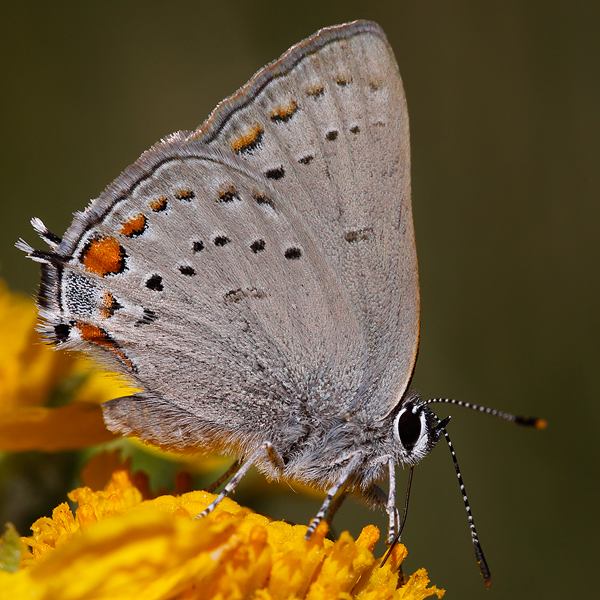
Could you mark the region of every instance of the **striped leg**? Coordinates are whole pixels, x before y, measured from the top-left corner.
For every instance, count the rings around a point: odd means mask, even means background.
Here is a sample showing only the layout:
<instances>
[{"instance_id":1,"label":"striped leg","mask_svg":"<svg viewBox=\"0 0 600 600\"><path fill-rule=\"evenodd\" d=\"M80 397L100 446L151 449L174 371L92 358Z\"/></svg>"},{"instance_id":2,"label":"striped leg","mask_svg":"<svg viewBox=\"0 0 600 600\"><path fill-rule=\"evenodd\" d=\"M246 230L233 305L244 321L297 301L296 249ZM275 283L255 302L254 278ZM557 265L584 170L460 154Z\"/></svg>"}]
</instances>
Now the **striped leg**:
<instances>
[{"instance_id":1,"label":"striped leg","mask_svg":"<svg viewBox=\"0 0 600 600\"><path fill-rule=\"evenodd\" d=\"M337 498L334 500L330 506L329 511L326 518L326 521L330 526L335 515L345 500L348 496L346 492L344 491L339 494Z\"/></svg>"},{"instance_id":2,"label":"striped leg","mask_svg":"<svg viewBox=\"0 0 600 600\"><path fill-rule=\"evenodd\" d=\"M240 460L236 460L228 469L225 473L221 475L218 479L208 486L204 488L206 492L212 493L218 489L229 477L237 472L242 464Z\"/></svg>"},{"instance_id":3,"label":"striped leg","mask_svg":"<svg viewBox=\"0 0 600 600\"><path fill-rule=\"evenodd\" d=\"M270 460L277 469L283 472L284 466L283 460L273 445L269 442L264 442L243 465L225 487L216 499L203 511L194 518L202 518L206 516L215 509L220 502L231 492L232 492L253 464L266 452Z\"/></svg>"},{"instance_id":4,"label":"striped leg","mask_svg":"<svg viewBox=\"0 0 600 600\"><path fill-rule=\"evenodd\" d=\"M388 458L389 482L389 491L388 500L386 506L386 511L388 515L389 522L388 529L387 545L391 545L395 537L398 525L399 525L399 513L396 507L396 488L395 463L392 457Z\"/></svg>"},{"instance_id":5,"label":"striped leg","mask_svg":"<svg viewBox=\"0 0 600 600\"><path fill-rule=\"evenodd\" d=\"M371 487L364 493L364 497L369 499L374 505L385 510L388 515L389 522L388 527L388 534L386 544L389 545L393 543L397 533L400 521L399 511L395 505L395 493L392 492L395 482L395 476L390 483L390 489L391 493L389 497L379 486L375 485Z\"/></svg>"},{"instance_id":6,"label":"striped leg","mask_svg":"<svg viewBox=\"0 0 600 600\"><path fill-rule=\"evenodd\" d=\"M411 487L414 470L414 465L411 465L410 468L406 496L405 505L402 518L399 525L397 532L393 538L388 535L388 545L389 547L380 565L382 567L385 565L396 543L401 542L401 536L406 520ZM398 521L399 514L398 510L396 509L396 518ZM400 574L403 572L400 566Z\"/></svg>"},{"instance_id":7,"label":"striped leg","mask_svg":"<svg viewBox=\"0 0 600 600\"><path fill-rule=\"evenodd\" d=\"M358 450L352 457L335 484L328 490L326 498L317 514L309 524L307 533L305 535L305 539L310 539L310 538L319 524L324 518L330 506L333 499L344 486L362 459L362 453Z\"/></svg>"}]
</instances>

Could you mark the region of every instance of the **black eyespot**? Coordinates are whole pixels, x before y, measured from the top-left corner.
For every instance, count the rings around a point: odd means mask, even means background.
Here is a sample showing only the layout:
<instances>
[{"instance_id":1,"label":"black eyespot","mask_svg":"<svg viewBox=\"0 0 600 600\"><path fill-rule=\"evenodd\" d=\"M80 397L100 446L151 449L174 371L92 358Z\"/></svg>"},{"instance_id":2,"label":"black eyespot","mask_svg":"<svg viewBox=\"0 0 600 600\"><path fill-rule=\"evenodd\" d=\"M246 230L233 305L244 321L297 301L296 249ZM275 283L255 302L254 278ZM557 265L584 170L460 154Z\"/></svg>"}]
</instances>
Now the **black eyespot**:
<instances>
[{"instance_id":1,"label":"black eyespot","mask_svg":"<svg viewBox=\"0 0 600 600\"><path fill-rule=\"evenodd\" d=\"M183 265L179 267L179 269L180 273L187 276L194 276L196 273L195 268L194 270L191 266L185 265Z\"/></svg>"},{"instance_id":2,"label":"black eyespot","mask_svg":"<svg viewBox=\"0 0 600 600\"><path fill-rule=\"evenodd\" d=\"M163 291L164 288L161 276L156 274L147 279L145 284L147 288L157 292Z\"/></svg>"},{"instance_id":3,"label":"black eyespot","mask_svg":"<svg viewBox=\"0 0 600 600\"><path fill-rule=\"evenodd\" d=\"M406 450L412 450L419 438L421 431L421 423L420 414L414 414L410 409L406 409L402 413L399 418L397 423L398 433L402 444Z\"/></svg>"},{"instance_id":4,"label":"black eyespot","mask_svg":"<svg viewBox=\"0 0 600 600\"><path fill-rule=\"evenodd\" d=\"M261 239L257 240L255 240L250 246L252 252L257 253L263 251L265 248L265 241Z\"/></svg>"},{"instance_id":5,"label":"black eyespot","mask_svg":"<svg viewBox=\"0 0 600 600\"><path fill-rule=\"evenodd\" d=\"M286 249L284 255L286 259L291 260L296 260L300 258L302 254L302 252L299 248L293 247Z\"/></svg>"},{"instance_id":6,"label":"black eyespot","mask_svg":"<svg viewBox=\"0 0 600 600\"><path fill-rule=\"evenodd\" d=\"M264 173L267 178L275 180L278 180L284 177L285 173L284 167L282 166L276 168L270 169L268 170Z\"/></svg>"},{"instance_id":7,"label":"black eyespot","mask_svg":"<svg viewBox=\"0 0 600 600\"><path fill-rule=\"evenodd\" d=\"M225 236L218 236L214 238L213 242L215 246L222 247L226 245L230 240Z\"/></svg>"},{"instance_id":8,"label":"black eyespot","mask_svg":"<svg viewBox=\"0 0 600 600\"><path fill-rule=\"evenodd\" d=\"M71 329L69 325L65 323L62 323L55 325L54 330L55 336L57 343L65 342L64 341L69 338L70 330Z\"/></svg>"}]
</instances>

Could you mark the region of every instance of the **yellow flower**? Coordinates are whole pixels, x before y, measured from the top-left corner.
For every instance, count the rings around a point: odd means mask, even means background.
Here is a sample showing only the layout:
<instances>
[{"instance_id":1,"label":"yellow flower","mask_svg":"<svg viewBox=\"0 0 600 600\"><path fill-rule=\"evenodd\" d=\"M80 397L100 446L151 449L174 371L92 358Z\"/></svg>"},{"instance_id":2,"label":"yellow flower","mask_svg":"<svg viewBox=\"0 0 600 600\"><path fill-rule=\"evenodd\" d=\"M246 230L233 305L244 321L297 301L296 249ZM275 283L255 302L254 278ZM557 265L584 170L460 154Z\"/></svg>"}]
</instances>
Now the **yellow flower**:
<instances>
[{"instance_id":1,"label":"yellow flower","mask_svg":"<svg viewBox=\"0 0 600 600\"><path fill-rule=\"evenodd\" d=\"M51 518L41 518L32 526L33 536L23 539L29 549L22 552L20 567L16 574L0 569L0 589L3 597L14 599L113 600L140 598L147 600L237 599L286 600L305 598L312 600L359 598L365 600L421 599L434 595L441 599L444 591L430 586L424 569L418 571L398 590L398 567L406 555L404 546L398 545L383 568L371 552L380 534L374 526L367 526L355 542L346 531L336 543L326 539L327 526L323 522L310 540L304 540L305 526L275 522L244 508L227 498L205 519L194 519L216 496L199 490L178 496L165 495L146 501L132 482L127 469L117 469L105 490L97 492L85 487L74 490L68 497L78 505L74 516L66 503L56 507ZM15 540L10 538L14 561Z\"/></svg>"},{"instance_id":2,"label":"yellow flower","mask_svg":"<svg viewBox=\"0 0 600 600\"><path fill-rule=\"evenodd\" d=\"M4 283L0 280L0 451L22 451L31 450L54 451L81 448L114 439L104 424L100 404L112 398L131 393L131 389L115 378L93 368L89 361L61 352L55 352L40 340L35 330L36 314L34 303L25 296L9 292Z\"/></svg>"},{"instance_id":3,"label":"yellow flower","mask_svg":"<svg viewBox=\"0 0 600 600\"><path fill-rule=\"evenodd\" d=\"M407 552L400 544L382 569L372 553L380 533L374 526L366 527L355 542L346 531L336 543L325 538L327 527L323 522L309 541L303 539L307 527L275 522L239 506L227 497L207 519L194 519L216 496L203 491L150 498L148 479L137 473L134 484L127 468L120 467L118 452L95 455L81 473L83 483L92 486L75 489L68 496L78 506L74 515L66 502L55 508L51 518L40 518L33 524L31 537L21 539L9 523L0 542L0 597L14 599L109 600L135 597L162 600L220 599L255 598L261 600L326 599L420 599L435 595L441 597L444 591L430 586L424 569L416 572L400 589L398 569ZM87 361L51 349L38 339L34 329L36 318L34 304L27 298L9 292L0 280L0 451L42 450L49 451L83 448L114 438L104 427L100 405L105 400L132 393L132 389L96 370ZM102 491L93 491L110 479Z\"/></svg>"}]
</instances>

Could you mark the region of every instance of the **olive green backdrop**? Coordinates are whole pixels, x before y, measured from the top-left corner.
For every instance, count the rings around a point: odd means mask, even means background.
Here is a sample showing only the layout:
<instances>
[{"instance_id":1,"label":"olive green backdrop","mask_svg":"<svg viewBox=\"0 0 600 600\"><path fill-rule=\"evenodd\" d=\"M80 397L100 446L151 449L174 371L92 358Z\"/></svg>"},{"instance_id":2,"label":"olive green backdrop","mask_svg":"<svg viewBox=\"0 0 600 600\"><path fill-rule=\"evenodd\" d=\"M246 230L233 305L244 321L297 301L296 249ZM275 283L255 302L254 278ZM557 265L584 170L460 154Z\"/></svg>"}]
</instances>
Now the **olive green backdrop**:
<instances>
[{"instance_id":1,"label":"olive green backdrop","mask_svg":"<svg viewBox=\"0 0 600 600\"><path fill-rule=\"evenodd\" d=\"M413 149L413 200L422 293L422 339L414 385L427 397L444 396L548 418L547 431L531 431L458 408L437 410L454 416L449 428L458 454L479 532L494 577L491 591L486 593L474 559L467 524L449 453L442 443L416 470L405 540L409 548L408 570L425 565L436 585L448 588L448 598L541 598L592 597L598 565L598 456L600 319L598 314L600 106L600 3L591 1L486 1L268 2L22 2L5 3L0 10L0 207L0 274L15 288L33 294L38 280L38 267L11 246L19 235L40 246L28 223L35 214L59 234L69 225L71 212L81 209L146 148L174 130L196 128L220 100L243 84L258 68L321 27L358 18L374 19L383 26L396 53L408 97ZM258 487L258 476L237 497L276 517L306 522L319 502ZM375 517L350 501L333 524L356 533ZM41 456L35 476L52 487L70 469Z\"/></svg>"}]
</instances>

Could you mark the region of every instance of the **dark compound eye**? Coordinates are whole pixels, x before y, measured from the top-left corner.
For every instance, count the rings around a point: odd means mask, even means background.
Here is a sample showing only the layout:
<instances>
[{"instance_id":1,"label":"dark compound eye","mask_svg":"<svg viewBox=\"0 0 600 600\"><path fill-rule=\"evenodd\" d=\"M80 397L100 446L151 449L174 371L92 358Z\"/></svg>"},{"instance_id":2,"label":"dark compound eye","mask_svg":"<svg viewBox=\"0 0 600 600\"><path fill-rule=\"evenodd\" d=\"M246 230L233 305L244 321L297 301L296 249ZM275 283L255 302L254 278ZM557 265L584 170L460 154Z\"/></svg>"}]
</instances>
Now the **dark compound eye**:
<instances>
[{"instance_id":1,"label":"dark compound eye","mask_svg":"<svg viewBox=\"0 0 600 600\"><path fill-rule=\"evenodd\" d=\"M398 432L401 442L405 449L410 450L414 447L418 440L421 433L421 421L419 413L415 414L410 410L406 408L399 417L397 424Z\"/></svg>"}]
</instances>

